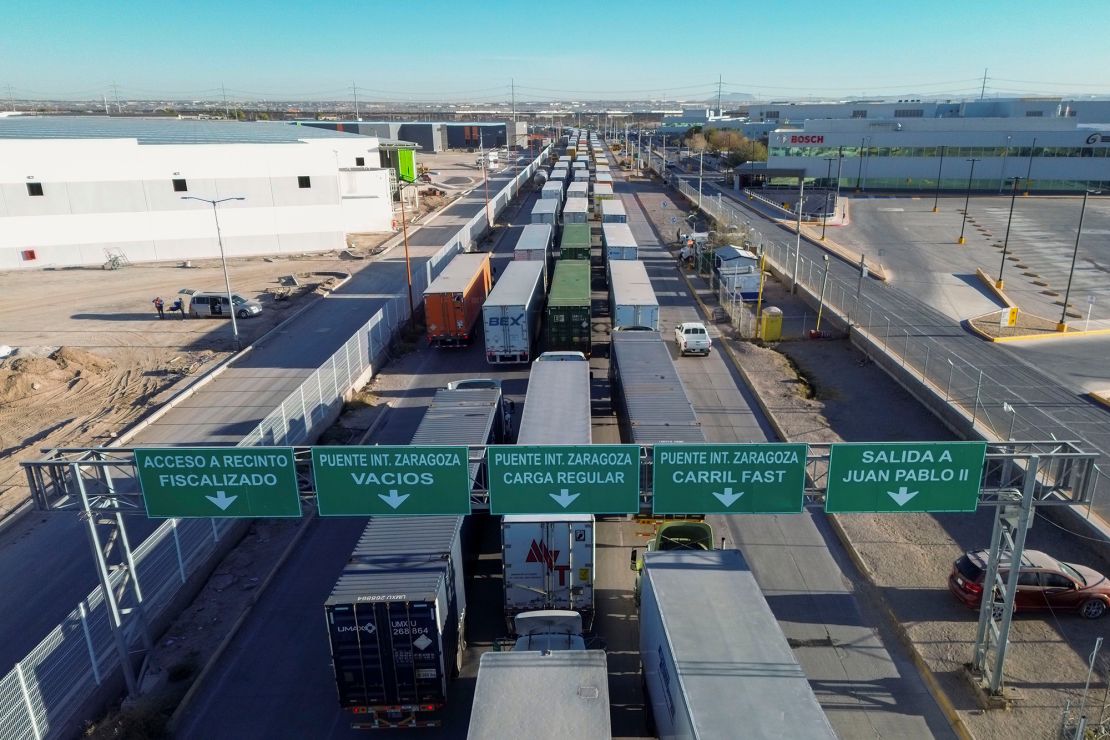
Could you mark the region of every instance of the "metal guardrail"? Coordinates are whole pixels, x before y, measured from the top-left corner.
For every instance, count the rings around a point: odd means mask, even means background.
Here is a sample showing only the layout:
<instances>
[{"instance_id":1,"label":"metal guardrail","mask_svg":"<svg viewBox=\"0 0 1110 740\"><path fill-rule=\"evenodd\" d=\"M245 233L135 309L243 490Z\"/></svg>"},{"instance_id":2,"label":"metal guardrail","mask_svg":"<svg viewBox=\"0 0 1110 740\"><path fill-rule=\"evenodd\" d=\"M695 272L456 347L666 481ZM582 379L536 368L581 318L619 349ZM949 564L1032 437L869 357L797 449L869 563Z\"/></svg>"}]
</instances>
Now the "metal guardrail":
<instances>
[{"instance_id":1,"label":"metal guardrail","mask_svg":"<svg viewBox=\"0 0 1110 740\"><path fill-rule=\"evenodd\" d=\"M0 740L38 739L57 736L60 728L74 723L76 709L121 667L106 601L99 586L77 605L74 610L0 680ZM357 383L371 377L388 356L388 347L396 331L408 318L407 294L395 296L240 442L239 446L305 444L343 403L343 395ZM186 519L165 521L132 551L135 573L114 570L109 577L125 619L122 629L127 647L141 646L146 639L144 617L160 613L172 600L179 587L205 564L235 522L231 520ZM490 225L483 208L413 275L414 289L419 296L455 253L470 250ZM76 496L74 474L61 469L37 476L28 468L29 481L40 508L45 501L44 487L55 489L54 496ZM489 213L494 220L547 157L547 149L490 199ZM102 498L105 514L116 514L117 496ZM130 464L118 461L110 464L123 468Z\"/></svg>"}]
</instances>

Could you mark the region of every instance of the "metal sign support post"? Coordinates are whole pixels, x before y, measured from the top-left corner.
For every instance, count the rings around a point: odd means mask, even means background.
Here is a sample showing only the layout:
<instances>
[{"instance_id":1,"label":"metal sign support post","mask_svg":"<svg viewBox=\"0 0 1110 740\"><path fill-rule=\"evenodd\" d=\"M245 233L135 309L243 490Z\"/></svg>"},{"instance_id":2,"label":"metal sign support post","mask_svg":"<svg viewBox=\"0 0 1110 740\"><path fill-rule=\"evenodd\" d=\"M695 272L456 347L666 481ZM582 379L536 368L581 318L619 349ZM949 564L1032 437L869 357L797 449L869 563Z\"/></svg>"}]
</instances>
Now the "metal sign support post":
<instances>
[{"instance_id":1,"label":"metal sign support post","mask_svg":"<svg viewBox=\"0 0 1110 740\"><path fill-rule=\"evenodd\" d=\"M974 673L985 678L989 694L996 697L1002 693L1003 672L1021 561L1027 533L1033 512L1039 462L1039 455L1031 455L1027 460L1020 505L1015 522L1012 507L1000 506L997 512L982 597L972 668ZM1006 556L1011 566L1004 584L998 574L999 563ZM994 619L1000 605L1002 609L997 626ZM989 655L993 647L995 654L992 662ZM1001 605L994 593L1000 591Z\"/></svg>"},{"instance_id":2,"label":"metal sign support post","mask_svg":"<svg viewBox=\"0 0 1110 740\"><path fill-rule=\"evenodd\" d=\"M130 657L126 638L124 634L122 615L111 581L104 551L97 528L96 513L91 506L88 493L82 478L79 463L72 463L70 468L81 499L82 515L88 524L88 532L103 596L109 612L109 624L129 695L133 697L138 697L138 682Z\"/></svg>"}]
</instances>

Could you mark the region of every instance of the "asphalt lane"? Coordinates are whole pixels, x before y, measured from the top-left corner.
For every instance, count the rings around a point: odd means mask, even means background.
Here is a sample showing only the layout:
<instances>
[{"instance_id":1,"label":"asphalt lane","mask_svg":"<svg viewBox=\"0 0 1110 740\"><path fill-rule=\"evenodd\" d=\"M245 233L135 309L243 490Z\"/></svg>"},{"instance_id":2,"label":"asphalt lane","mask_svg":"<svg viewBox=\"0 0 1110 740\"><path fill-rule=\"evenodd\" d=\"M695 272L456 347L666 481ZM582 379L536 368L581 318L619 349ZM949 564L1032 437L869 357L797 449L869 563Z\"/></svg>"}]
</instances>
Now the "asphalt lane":
<instances>
[{"instance_id":1,"label":"asphalt lane","mask_svg":"<svg viewBox=\"0 0 1110 740\"><path fill-rule=\"evenodd\" d=\"M989 343L965 331L952 317L896 284L890 286L871 279L862 281L861 308L853 318L866 331L901 354L909 339L911 352L907 363L922 373L927 369L936 384L946 387L949 396L969 411L977 405L979 423L988 423L997 438L1007 438L1012 422L1014 440L1079 440L1084 448L1098 453L1100 468L1110 467L1110 428L1105 409L1078 395L1084 385L1096 384L1100 353L1066 369L1062 366L1084 355L1083 339L1043 340L1033 353L1018 345ZM855 295L858 283L858 269L834 258L830 263L829 294ZM762 218L752 218L752 225L762 241L793 245L796 237L785 228ZM819 247L802 240L802 259L819 263L824 252ZM1110 522L1110 498L1103 497L1094 502L1094 511ZM729 191L722 191L728 199L757 215ZM1105 346L1101 339L1088 342L1085 349L1095 351ZM1003 405L1017 409L1016 419Z\"/></svg>"},{"instance_id":2,"label":"asphalt lane","mask_svg":"<svg viewBox=\"0 0 1110 740\"><path fill-rule=\"evenodd\" d=\"M900 644L879 628L883 619L873 605L860 601L848 572L855 573L822 515L805 512L794 515L710 516L710 520L718 534L726 534L727 546L741 549L835 730L842 738L889 737L912 738L953 737L950 728ZM719 347L707 357L675 357L676 365L710 442L744 442L776 439L767 422L753 413L754 402ZM670 199L656 183L631 182L614 187L622 196L643 260L653 263L652 284L670 285L670 278L679 276L674 260L663 247L646 211L666 212L660 205ZM701 319L684 284L675 301L660 306L661 320L669 327L681 321ZM666 334L674 356L678 349Z\"/></svg>"}]
</instances>

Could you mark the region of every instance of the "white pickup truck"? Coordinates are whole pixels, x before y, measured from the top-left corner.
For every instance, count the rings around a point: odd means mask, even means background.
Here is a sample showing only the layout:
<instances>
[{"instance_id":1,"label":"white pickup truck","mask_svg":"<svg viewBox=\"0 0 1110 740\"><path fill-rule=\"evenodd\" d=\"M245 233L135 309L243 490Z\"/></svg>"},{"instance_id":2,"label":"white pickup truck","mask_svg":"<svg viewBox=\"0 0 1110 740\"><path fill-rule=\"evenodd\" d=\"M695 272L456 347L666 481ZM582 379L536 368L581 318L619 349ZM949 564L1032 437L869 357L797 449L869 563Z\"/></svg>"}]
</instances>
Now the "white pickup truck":
<instances>
[{"instance_id":1,"label":"white pickup truck","mask_svg":"<svg viewBox=\"0 0 1110 740\"><path fill-rule=\"evenodd\" d=\"M712 342L704 325L700 322L685 322L677 325L675 329L675 337L680 355L695 354L709 355L711 348Z\"/></svg>"}]
</instances>

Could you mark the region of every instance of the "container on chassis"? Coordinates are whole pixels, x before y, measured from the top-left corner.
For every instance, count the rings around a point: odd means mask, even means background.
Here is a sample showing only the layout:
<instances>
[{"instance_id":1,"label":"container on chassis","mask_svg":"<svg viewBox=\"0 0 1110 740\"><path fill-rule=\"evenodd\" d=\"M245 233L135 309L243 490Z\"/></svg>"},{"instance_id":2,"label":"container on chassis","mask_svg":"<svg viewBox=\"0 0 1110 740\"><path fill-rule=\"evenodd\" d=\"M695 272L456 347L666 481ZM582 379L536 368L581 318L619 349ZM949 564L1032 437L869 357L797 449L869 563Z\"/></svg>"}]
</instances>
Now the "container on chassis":
<instances>
[{"instance_id":1,"label":"container on chassis","mask_svg":"<svg viewBox=\"0 0 1110 740\"><path fill-rule=\"evenodd\" d=\"M594 211L596 216L600 216L601 210L601 202L605 200L618 198L614 192L612 184L599 181L594 185L592 199Z\"/></svg>"},{"instance_id":2,"label":"container on chassis","mask_svg":"<svg viewBox=\"0 0 1110 740\"><path fill-rule=\"evenodd\" d=\"M470 342L484 302L491 286L490 262L488 253L456 254L445 269L424 291L425 309L428 342L437 346L461 346Z\"/></svg>"},{"instance_id":3,"label":"container on chassis","mask_svg":"<svg viewBox=\"0 0 1110 740\"><path fill-rule=\"evenodd\" d=\"M587 224L589 216L589 202L587 198L583 197L568 197L563 210L563 222L566 224Z\"/></svg>"},{"instance_id":4,"label":"container on chassis","mask_svg":"<svg viewBox=\"0 0 1110 740\"><path fill-rule=\"evenodd\" d=\"M461 548L462 517L430 517L412 518L372 517L324 606L340 706L351 714L352 728L361 729L440 726L450 679L459 672L465 641L466 607Z\"/></svg>"},{"instance_id":5,"label":"container on chassis","mask_svg":"<svg viewBox=\"0 0 1110 740\"><path fill-rule=\"evenodd\" d=\"M560 252L559 257L560 261L567 260L589 260L592 241L590 226L586 224L567 224L563 227L560 242Z\"/></svg>"},{"instance_id":6,"label":"container on chassis","mask_svg":"<svg viewBox=\"0 0 1110 740\"><path fill-rule=\"evenodd\" d=\"M542 198L536 200L531 213L531 224L543 224L556 225L559 213L560 201L552 198Z\"/></svg>"},{"instance_id":7,"label":"container on chassis","mask_svg":"<svg viewBox=\"0 0 1110 740\"><path fill-rule=\"evenodd\" d=\"M552 171L549 180L551 182L565 184L569 177L569 170L567 167L557 166Z\"/></svg>"},{"instance_id":8,"label":"container on chassis","mask_svg":"<svg viewBox=\"0 0 1110 740\"><path fill-rule=\"evenodd\" d=\"M629 225L625 223L602 223L602 241L606 261L638 260L638 245Z\"/></svg>"},{"instance_id":9,"label":"container on chassis","mask_svg":"<svg viewBox=\"0 0 1110 740\"><path fill-rule=\"evenodd\" d=\"M514 261L508 264L483 306L483 329L487 362L495 364L528 363L531 359L533 346L537 337L544 299L544 281L545 263L538 261Z\"/></svg>"},{"instance_id":10,"label":"container on chassis","mask_svg":"<svg viewBox=\"0 0 1110 740\"><path fill-rule=\"evenodd\" d=\"M576 181L569 184L567 191L567 198L588 198L588 182Z\"/></svg>"},{"instance_id":11,"label":"container on chassis","mask_svg":"<svg viewBox=\"0 0 1110 740\"><path fill-rule=\"evenodd\" d=\"M627 214L623 202L619 199L613 199L611 200L606 200L602 202L602 221L605 223L627 223Z\"/></svg>"},{"instance_id":12,"label":"container on chassis","mask_svg":"<svg viewBox=\"0 0 1110 740\"><path fill-rule=\"evenodd\" d=\"M574 611L581 615L584 628L589 631L594 617L594 567L595 557L594 516L586 514L565 514L561 515L507 515L502 518L501 529L505 618L511 629L514 616L525 611L558 609Z\"/></svg>"},{"instance_id":13,"label":"container on chassis","mask_svg":"<svg viewBox=\"0 0 1110 740\"><path fill-rule=\"evenodd\" d=\"M611 336L610 359L610 385L624 440L629 443L646 444L658 442L706 442L705 437L692 404L679 376L662 335L654 331L615 331Z\"/></svg>"},{"instance_id":14,"label":"container on chassis","mask_svg":"<svg viewBox=\"0 0 1110 740\"><path fill-rule=\"evenodd\" d=\"M659 306L644 264L637 260L618 260L610 263L609 290L611 324L614 330L630 327L647 327L654 331L659 331Z\"/></svg>"},{"instance_id":15,"label":"container on chassis","mask_svg":"<svg viewBox=\"0 0 1110 740\"><path fill-rule=\"evenodd\" d=\"M553 199L559 201L561 201L563 197L563 181L556 179L547 183L542 187L541 194L541 199Z\"/></svg>"},{"instance_id":16,"label":"container on chassis","mask_svg":"<svg viewBox=\"0 0 1110 740\"><path fill-rule=\"evenodd\" d=\"M569 740L606 739L612 737L610 715L606 653L602 650L514 651L508 652L486 652L480 661L468 733L469 740Z\"/></svg>"},{"instance_id":17,"label":"container on chassis","mask_svg":"<svg viewBox=\"0 0 1110 740\"><path fill-rule=\"evenodd\" d=\"M584 183L588 185L591 175L587 170L580 169L574 171L573 178L574 182L579 182Z\"/></svg>"},{"instance_id":18,"label":"container on chassis","mask_svg":"<svg viewBox=\"0 0 1110 740\"><path fill-rule=\"evenodd\" d=\"M546 350L557 350L578 351L589 356L591 339L591 303L590 264L588 260L561 260L556 266L547 305L545 327Z\"/></svg>"},{"instance_id":19,"label":"container on chassis","mask_svg":"<svg viewBox=\"0 0 1110 740\"><path fill-rule=\"evenodd\" d=\"M551 279L552 247L554 230L551 224L530 224L523 227L521 234L514 248L514 260L540 262L544 265L543 280L543 287L545 295Z\"/></svg>"},{"instance_id":20,"label":"container on chassis","mask_svg":"<svg viewBox=\"0 0 1110 740\"><path fill-rule=\"evenodd\" d=\"M587 445L592 443L590 399L590 365L583 355L572 352L546 352L535 361L530 370L524 408L519 426L517 445L541 445L552 444Z\"/></svg>"},{"instance_id":21,"label":"container on chassis","mask_svg":"<svg viewBox=\"0 0 1110 740\"><path fill-rule=\"evenodd\" d=\"M713 739L730 737L832 739L836 736L741 553L735 550L645 552L641 583L640 624L640 656L647 703L658 737L681 739Z\"/></svg>"},{"instance_id":22,"label":"container on chassis","mask_svg":"<svg viewBox=\"0 0 1110 740\"><path fill-rule=\"evenodd\" d=\"M606 184L611 186L613 183L613 179L611 173L607 170L601 170L600 167L595 175L595 182L598 184Z\"/></svg>"}]
</instances>

